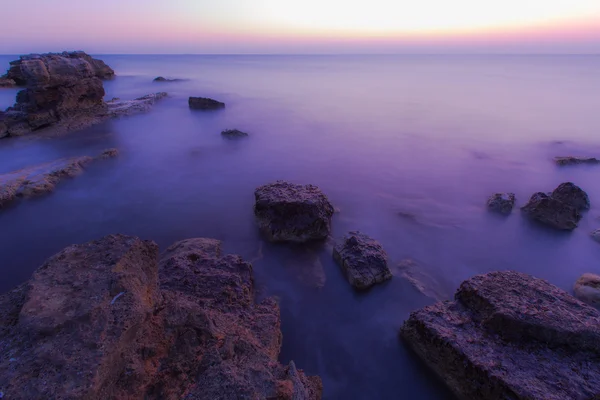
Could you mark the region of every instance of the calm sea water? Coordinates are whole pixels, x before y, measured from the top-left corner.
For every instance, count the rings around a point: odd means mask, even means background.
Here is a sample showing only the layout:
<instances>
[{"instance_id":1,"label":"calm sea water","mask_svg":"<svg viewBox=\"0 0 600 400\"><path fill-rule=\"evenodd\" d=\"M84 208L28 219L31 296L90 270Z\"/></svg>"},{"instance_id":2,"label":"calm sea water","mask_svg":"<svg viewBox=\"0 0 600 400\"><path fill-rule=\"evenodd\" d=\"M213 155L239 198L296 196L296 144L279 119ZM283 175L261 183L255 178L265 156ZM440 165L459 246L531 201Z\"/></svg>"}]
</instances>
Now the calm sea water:
<instances>
[{"instance_id":1,"label":"calm sea water","mask_svg":"<svg viewBox=\"0 0 600 400\"><path fill-rule=\"evenodd\" d=\"M381 242L394 266L407 257L418 262L426 284L442 297L449 297L464 278L493 270L512 269L540 276L567 290L582 272L600 272L600 245L591 240L588 232L600 227L600 167L557 168L552 162L554 155L600 155L600 56L100 56L118 72L118 78L105 84L108 97L132 98L161 90L171 94L148 114L112 121L62 138L0 141L0 173L66 156L93 155L110 146L122 150L119 158L91 165L84 175L60 184L53 195L16 204L0 213L0 291L4 291L27 279L44 260L65 246L120 232L154 240L163 248L180 239L205 236L223 240L227 252L240 254L253 263L260 296L275 295L281 300L284 339L281 361L295 360L300 369L323 377L326 399L445 399L448 394L398 340L398 329L411 311L433 302L400 276L363 294L354 293L332 260L330 244L303 246L271 245L260 240L252 214L254 187L279 179L319 185L338 209L333 221L333 236L338 237L350 230L362 230ZM524 219L517 208L507 219L485 211L486 197L496 191L514 191L520 207L536 191L550 191L563 181L573 181L589 193L593 206L573 233L554 232ZM212 113L190 111L186 103L189 96L213 97L227 103L227 109ZM225 141L219 132L228 127L250 132L248 140ZM17 91L0 89L0 107L10 106ZM162 84L151 82L158 75L186 81ZM2 70L13 57L0 56Z\"/></svg>"}]
</instances>

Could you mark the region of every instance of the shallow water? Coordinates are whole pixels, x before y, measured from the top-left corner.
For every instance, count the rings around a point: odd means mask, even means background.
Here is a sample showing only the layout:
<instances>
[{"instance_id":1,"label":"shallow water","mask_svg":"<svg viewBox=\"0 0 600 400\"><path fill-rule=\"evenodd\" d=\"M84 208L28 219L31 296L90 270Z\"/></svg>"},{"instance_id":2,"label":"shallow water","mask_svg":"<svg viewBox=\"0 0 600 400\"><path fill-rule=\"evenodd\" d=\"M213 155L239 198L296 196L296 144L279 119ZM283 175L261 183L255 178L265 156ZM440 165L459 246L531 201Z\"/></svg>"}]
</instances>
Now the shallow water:
<instances>
[{"instance_id":1,"label":"shallow water","mask_svg":"<svg viewBox=\"0 0 600 400\"><path fill-rule=\"evenodd\" d=\"M600 56L101 56L119 74L118 78L105 84L107 96L127 99L162 90L171 94L148 114L112 121L65 137L0 141L0 173L65 156L94 155L111 146L121 149L119 158L92 164L81 177L60 183L53 195L16 204L0 212L0 292L25 280L49 256L67 246L118 232L155 240L162 248L182 238L205 236L224 240L225 250L252 260L260 296L275 295L281 299L284 339L281 361L295 360L300 369L323 377L326 399L448 398L448 394L400 343L396 333L410 311L435 301L417 291L395 267L396 278L363 294L354 293L331 259L331 245L290 246L265 244L258 235L252 212L254 187L279 179L319 185L339 211L333 218L333 237L358 228L382 243L394 267L407 258L417 261L426 284L440 298L448 297L464 279L476 274L499 269L513 269L533 274L568 290L583 272L600 272L600 245L589 238L589 231L600 227L600 166L555 167L551 158L562 155L600 156ZM524 219L517 209L506 218L486 212L485 199L496 191L514 191L519 207L536 191L550 191L563 181L573 181L588 192L593 206L573 233L556 232ZM227 103L227 109L210 113L189 111L186 100L190 95L212 97ZM250 132L248 140L224 141L219 133L227 127ZM0 89L0 107L10 106L17 91ZM152 83L157 75L187 80L171 83ZM0 56L1 69L14 57Z\"/></svg>"}]
</instances>

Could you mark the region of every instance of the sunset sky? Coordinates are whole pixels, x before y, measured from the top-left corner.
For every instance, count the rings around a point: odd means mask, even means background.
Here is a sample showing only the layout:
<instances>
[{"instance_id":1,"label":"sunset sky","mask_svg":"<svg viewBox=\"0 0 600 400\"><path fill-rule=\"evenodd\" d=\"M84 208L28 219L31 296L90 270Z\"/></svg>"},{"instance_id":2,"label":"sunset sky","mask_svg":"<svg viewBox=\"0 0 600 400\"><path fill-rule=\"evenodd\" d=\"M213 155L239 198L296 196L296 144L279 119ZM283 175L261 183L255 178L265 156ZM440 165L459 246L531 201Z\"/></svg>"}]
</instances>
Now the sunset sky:
<instances>
[{"instance_id":1,"label":"sunset sky","mask_svg":"<svg viewBox=\"0 0 600 400\"><path fill-rule=\"evenodd\" d=\"M0 29L0 54L15 54L66 49L83 49L92 53L412 53L530 53L600 53L600 0L341 0L308 0L296 1L274 0L107 0L99 1L77 0L22 0L8 2L2 6L4 17Z\"/></svg>"}]
</instances>

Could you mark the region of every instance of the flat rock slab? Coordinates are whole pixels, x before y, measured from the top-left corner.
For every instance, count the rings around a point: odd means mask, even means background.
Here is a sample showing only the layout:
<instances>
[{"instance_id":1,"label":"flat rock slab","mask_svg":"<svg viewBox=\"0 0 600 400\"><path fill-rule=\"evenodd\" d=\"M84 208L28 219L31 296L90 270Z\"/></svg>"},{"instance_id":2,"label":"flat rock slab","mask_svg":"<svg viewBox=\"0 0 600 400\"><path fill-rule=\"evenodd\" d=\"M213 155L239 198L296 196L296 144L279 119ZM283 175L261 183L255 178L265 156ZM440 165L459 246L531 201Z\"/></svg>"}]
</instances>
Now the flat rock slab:
<instances>
[{"instance_id":1,"label":"flat rock slab","mask_svg":"<svg viewBox=\"0 0 600 400\"><path fill-rule=\"evenodd\" d=\"M541 192L535 193L526 205L522 207L522 212L529 217L551 227L562 230L572 230L576 228L582 217L580 211L586 210L590 208L590 203L588 195L582 189L570 182L566 182L558 186L552 193L548 194Z\"/></svg>"},{"instance_id":2,"label":"flat rock slab","mask_svg":"<svg viewBox=\"0 0 600 400\"><path fill-rule=\"evenodd\" d=\"M357 232L351 232L342 239L342 241L334 246L333 253L333 257L340 267L350 284L357 289L367 289L378 283L383 282L392 278L392 274L388 266L387 259L387 255L382 246L376 241L363 233Z\"/></svg>"},{"instance_id":3,"label":"flat rock slab","mask_svg":"<svg viewBox=\"0 0 600 400\"><path fill-rule=\"evenodd\" d=\"M118 117L141 113L148 112L156 102L168 96L167 92L159 92L151 94L132 100L113 99L107 102L108 109L107 114L111 117Z\"/></svg>"},{"instance_id":4,"label":"flat rock slab","mask_svg":"<svg viewBox=\"0 0 600 400\"><path fill-rule=\"evenodd\" d=\"M268 240L276 242L282 241L299 242L304 242L312 240L323 240L329 235L334 208L325 195L318 187L311 185L302 185L294 184L283 181L278 181L255 189L255 200L254 211L260 230Z\"/></svg>"},{"instance_id":5,"label":"flat rock slab","mask_svg":"<svg viewBox=\"0 0 600 400\"><path fill-rule=\"evenodd\" d=\"M188 101L189 106L191 109L202 110L213 110L225 108L225 103L212 99L208 98L196 97L190 97Z\"/></svg>"},{"instance_id":6,"label":"flat rock slab","mask_svg":"<svg viewBox=\"0 0 600 400\"><path fill-rule=\"evenodd\" d=\"M284 366L277 361L282 341L279 307L272 298L255 303L252 266L238 256L221 254L219 240L198 238L181 241L168 248L160 258L156 243L124 235L109 235L99 240L69 247L52 257L24 284L0 297L0 389L6 398L18 400L45 398L52 399L203 399L263 399L316 400L321 398L322 386L319 377L307 376L292 363Z\"/></svg>"},{"instance_id":7,"label":"flat rock slab","mask_svg":"<svg viewBox=\"0 0 600 400\"><path fill-rule=\"evenodd\" d=\"M452 301L441 302L412 313L401 329L400 335L416 353L453 391L461 399L528 399L533 400L596 399L600 393L600 312L547 282L518 272L506 271L480 275L463 282Z\"/></svg>"}]
</instances>

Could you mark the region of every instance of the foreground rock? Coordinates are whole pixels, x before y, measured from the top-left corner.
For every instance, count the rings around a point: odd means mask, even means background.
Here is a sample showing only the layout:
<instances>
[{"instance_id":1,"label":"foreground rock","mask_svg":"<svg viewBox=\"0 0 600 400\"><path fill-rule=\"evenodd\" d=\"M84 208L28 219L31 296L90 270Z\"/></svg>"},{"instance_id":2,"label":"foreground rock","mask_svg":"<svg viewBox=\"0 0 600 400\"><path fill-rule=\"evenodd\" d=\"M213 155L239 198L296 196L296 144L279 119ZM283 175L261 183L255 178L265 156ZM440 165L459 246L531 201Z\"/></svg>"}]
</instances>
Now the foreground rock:
<instances>
[{"instance_id":1,"label":"foreground rock","mask_svg":"<svg viewBox=\"0 0 600 400\"><path fill-rule=\"evenodd\" d=\"M259 187L255 191L255 202L254 211L260 230L268 240L276 242L280 241L301 242L326 239L329 234L334 209L328 199L317 186L309 185L301 185L280 181Z\"/></svg>"},{"instance_id":2,"label":"foreground rock","mask_svg":"<svg viewBox=\"0 0 600 400\"><path fill-rule=\"evenodd\" d=\"M359 232L351 232L343 238L342 242L335 245L333 251L333 257L342 270L347 279L352 286L358 289L367 289L378 283L383 282L392 278L392 274L387 263L387 254L378 242L366 235Z\"/></svg>"},{"instance_id":3,"label":"foreground rock","mask_svg":"<svg viewBox=\"0 0 600 400\"><path fill-rule=\"evenodd\" d=\"M488 199L487 204L489 210L497 212L502 214L507 215L511 213L515 203L515 193L495 193Z\"/></svg>"},{"instance_id":4,"label":"foreground rock","mask_svg":"<svg viewBox=\"0 0 600 400\"><path fill-rule=\"evenodd\" d=\"M588 196L582 189L570 182L559 185L550 195L541 192L535 193L524 207L522 207L522 211L531 218L554 228L562 230L572 230L576 228L582 217L579 212L590 208L590 204Z\"/></svg>"},{"instance_id":5,"label":"foreground rock","mask_svg":"<svg viewBox=\"0 0 600 400\"><path fill-rule=\"evenodd\" d=\"M84 157L65 158L3 174L0 174L0 209L18 198L30 198L46 194L53 191L55 187L60 181L77 176L83 172L85 166L95 160L91 157L83 156ZM119 152L115 149L107 149L96 158L110 158L116 156Z\"/></svg>"},{"instance_id":6,"label":"foreground rock","mask_svg":"<svg viewBox=\"0 0 600 400\"><path fill-rule=\"evenodd\" d=\"M440 377L460 399L527 399L536 400L591 399L600 397L600 312L545 281L518 272L494 272L474 277L462 283L453 301L441 302L412 313L401 329L401 336L423 361Z\"/></svg>"},{"instance_id":7,"label":"foreground rock","mask_svg":"<svg viewBox=\"0 0 600 400\"><path fill-rule=\"evenodd\" d=\"M555 157L554 160L555 163L560 166L576 165L583 164L590 164L594 165L600 163L600 160L594 157L585 157L567 156L565 157Z\"/></svg>"},{"instance_id":8,"label":"foreground rock","mask_svg":"<svg viewBox=\"0 0 600 400\"><path fill-rule=\"evenodd\" d=\"M168 249L159 261L157 244L124 235L110 235L100 240L69 247L48 260L27 283L0 297L0 387L7 399L53 398L96 399L320 399L322 383L318 377L307 377L291 363L286 367L277 362L281 344L280 316L277 304L271 298L255 304L252 267L237 256L221 256L219 242L212 239L191 239L177 243Z\"/></svg>"},{"instance_id":9,"label":"foreground rock","mask_svg":"<svg viewBox=\"0 0 600 400\"><path fill-rule=\"evenodd\" d=\"M168 96L167 92L159 92L151 94L132 100L123 100L116 98L107 102L107 116L112 117L118 117L142 113L149 111L156 102Z\"/></svg>"},{"instance_id":10,"label":"foreground rock","mask_svg":"<svg viewBox=\"0 0 600 400\"><path fill-rule=\"evenodd\" d=\"M213 110L225 108L225 103L220 102L216 100L208 98L196 97L190 97L188 102L191 109L204 110Z\"/></svg>"},{"instance_id":11,"label":"foreground rock","mask_svg":"<svg viewBox=\"0 0 600 400\"><path fill-rule=\"evenodd\" d=\"M248 137L248 133L235 129L229 129L222 131L221 134L224 138L231 139L237 139L239 138Z\"/></svg>"},{"instance_id":12,"label":"foreground rock","mask_svg":"<svg viewBox=\"0 0 600 400\"><path fill-rule=\"evenodd\" d=\"M576 282L574 286L574 292L576 297L580 300L595 307L600 307L600 276L590 273L586 273L581 276Z\"/></svg>"}]
</instances>

